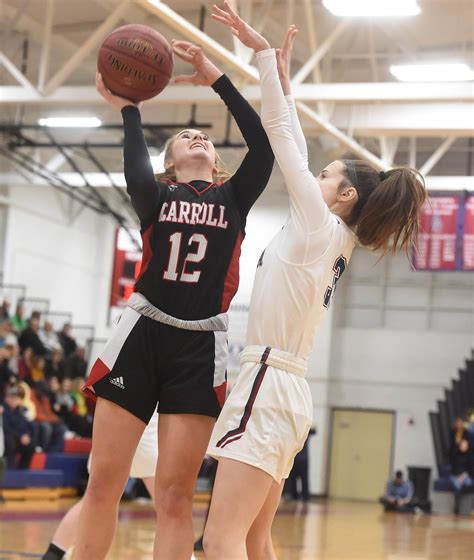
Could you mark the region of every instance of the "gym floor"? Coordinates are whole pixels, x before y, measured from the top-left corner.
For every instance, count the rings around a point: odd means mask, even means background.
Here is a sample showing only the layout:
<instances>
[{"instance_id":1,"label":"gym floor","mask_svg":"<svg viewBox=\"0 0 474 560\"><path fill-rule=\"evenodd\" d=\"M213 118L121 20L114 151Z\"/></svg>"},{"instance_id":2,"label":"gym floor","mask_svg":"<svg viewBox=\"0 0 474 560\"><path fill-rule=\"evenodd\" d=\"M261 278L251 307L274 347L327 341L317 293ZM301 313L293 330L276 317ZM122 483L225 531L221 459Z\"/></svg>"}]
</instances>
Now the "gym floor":
<instances>
[{"instance_id":1,"label":"gym floor","mask_svg":"<svg viewBox=\"0 0 474 560\"><path fill-rule=\"evenodd\" d=\"M341 501L320 501L307 503L282 502L274 527L274 539L278 560L471 560L474 548L474 516L467 517L384 514L378 504ZM40 558L58 522L73 502L65 499L54 501L8 502L0 505L0 560L22 560L28 558ZM154 534L153 511L149 503L124 503L121 508L119 528L107 560L151 560ZM194 512L196 535L201 531L205 516L206 503L197 503ZM196 559L204 558L202 554L196 553Z\"/></svg>"}]
</instances>

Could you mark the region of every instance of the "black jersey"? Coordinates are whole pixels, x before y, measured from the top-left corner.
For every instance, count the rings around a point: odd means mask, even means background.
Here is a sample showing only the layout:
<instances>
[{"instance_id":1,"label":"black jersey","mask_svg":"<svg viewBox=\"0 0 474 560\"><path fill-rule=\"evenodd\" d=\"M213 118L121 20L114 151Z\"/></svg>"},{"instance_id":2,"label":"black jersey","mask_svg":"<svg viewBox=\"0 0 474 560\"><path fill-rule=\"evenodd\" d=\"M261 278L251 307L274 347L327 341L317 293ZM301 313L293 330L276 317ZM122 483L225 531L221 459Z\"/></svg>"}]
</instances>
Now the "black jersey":
<instances>
[{"instance_id":1,"label":"black jersey","mask_svg":"<svg viewBox=\"0 0 474 560\"><path fill-rule=\"evenodd\" d=\"M196 320L210 317L227 310L239 284L239 266L240 248L244 235L247 214L267 184L273 165L273 154L265 132L256 113L224 75L211 86L221 97L233 115L248 146L248 152L236 173L228 180L220 184L210 183L201 180L184 183L165 181L156 182L154 176L141 126L139 110L132 106L127 106L122 111L124 122L124 158L127 189L140 221L143 244L143 259L135 290L143 294L152 304L172 316L186 320Z\"/></svg>"}]
</instances>

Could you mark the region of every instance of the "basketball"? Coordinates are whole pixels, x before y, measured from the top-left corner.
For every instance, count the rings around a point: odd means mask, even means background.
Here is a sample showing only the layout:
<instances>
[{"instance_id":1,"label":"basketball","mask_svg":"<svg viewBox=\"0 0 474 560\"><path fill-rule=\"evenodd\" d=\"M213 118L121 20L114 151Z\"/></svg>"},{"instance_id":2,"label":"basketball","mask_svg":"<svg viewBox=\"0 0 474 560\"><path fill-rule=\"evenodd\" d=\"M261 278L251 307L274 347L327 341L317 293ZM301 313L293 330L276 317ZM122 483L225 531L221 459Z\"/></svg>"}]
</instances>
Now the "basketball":
<instances>
[{"instance_id":1,"label":"basketball","mask_svg":"<svg viewBox=\"0 0 474 560\"><path fill-rule=\"evenodd\" d=\"M119 27L106 37L99 50L97 61L98 70L102 76L105 85L112 93L135 102L147 100L159 94L168 84L173 70L173 59L171 46L165 37L155 30L145 25L132 24Z\"/></svg>"}]
</instances>

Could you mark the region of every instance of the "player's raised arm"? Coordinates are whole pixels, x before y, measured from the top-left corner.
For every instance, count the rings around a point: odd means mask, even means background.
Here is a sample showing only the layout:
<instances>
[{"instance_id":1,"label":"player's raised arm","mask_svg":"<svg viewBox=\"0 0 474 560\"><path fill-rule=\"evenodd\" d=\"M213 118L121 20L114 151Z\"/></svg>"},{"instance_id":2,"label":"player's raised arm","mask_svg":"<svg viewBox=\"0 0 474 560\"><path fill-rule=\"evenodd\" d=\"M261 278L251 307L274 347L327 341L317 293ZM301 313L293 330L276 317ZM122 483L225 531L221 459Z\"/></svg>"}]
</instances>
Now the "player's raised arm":
<instances>
[{"instance_id":1,"label":"player's raised arm","mask_svg":"<svg viewBox=\"0 0 474 560\"><path fill-rule=\"evenodd\" d=\"M124 172L127 185L127 191L131 198L132 204L143 227L149 222L159 209L159 190L155 178L141 124L140 108L142 103L136 104L129 100L115 95L107 89L100 74L96 73L96 86L98 91L108 104L121 112L123 118L124 132Z\"/></svg>"},{"instance_id":2,"label":"player's raised arm","mask_svg":"<svg viewBox=\"0 0 474 560\"><path fill-rule=\"evenodd\" d=\"M235 87L227 76L220 71L204 54L201 48L186 41L173 41L173 50L176 55L194 65L195 72L190 76L178 76L174 81L178 83L186 82L198 85L210 85L224 102L234 118L248 147L247 153L235 174L231 177L230 182L243 219L267 185L272 170L274 159L273 153L259 116Z\"/></svg>"},{"instance_id":3,"label":"player's raised arm","mask_svg":"<svg viewBox=\"0 0 474 560\"><path fill-rule=\"evenodd\" d=\"M277 66L275 51L269 47L269 43L255 30L235 13L226 1L224 9L214 6L213 18L231 28L232 33L240 39L248 48L253 48L256 52L261 81L262 97L262 123L266 131L275 156L282 171L290 197L291 207L291 214L296 226L303 232L308 233L322 229L330 221L330 212L324 201L318 183L308 167L307 159L302 154L296 142L292 128L290 113L280 81Z\"/></svg>"},{"instance_id":4,"label":"player's raised arm","mask_svg":"<svg viewBox=\"0 0 474 560\"><path fill-rule=\"evenodd\" d=\"M291 126L294 137L301 154L306 161L308 160L308 154L307 145L298 116L295 101L291 91L290 70L293 46L294 41L298 33L298 29L292 24L287 31L281 48L276 48L277 67L281 85L283 90L290 114Z\"/></svg>"}]
</instances>

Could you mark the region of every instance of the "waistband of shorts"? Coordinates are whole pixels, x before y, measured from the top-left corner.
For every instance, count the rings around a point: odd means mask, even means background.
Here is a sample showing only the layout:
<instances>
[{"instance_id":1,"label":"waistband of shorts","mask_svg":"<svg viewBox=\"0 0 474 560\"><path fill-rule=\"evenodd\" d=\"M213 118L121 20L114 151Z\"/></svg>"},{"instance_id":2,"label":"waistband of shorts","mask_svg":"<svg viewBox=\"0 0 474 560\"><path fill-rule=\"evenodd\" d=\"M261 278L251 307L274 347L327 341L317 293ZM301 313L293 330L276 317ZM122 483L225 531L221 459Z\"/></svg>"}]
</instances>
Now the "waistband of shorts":
<instances>
[{"instance_id":1,"label":"waistband of shorts","mask_svg":"<svg viewBox=\"0 0 474 560\"><path fill-rule=\"evenodd\" d=\"M176 318L162 311L154 306L140 293L134 291L127 302L127 306L133 309L142 315L161 323L180 329L195 331L228 331L228 316L225 312L213 317L197 320L184 320Z\"/></svg>"},{"instance_id":2,"label":"waistband of shorts","mask_svg":"<svg viewBox=\"0 0 474 560\"><path fill-rule=\"evenodd\" d=\"M308 364L307 360L303 359L281 350L269 347L259 346L246 346L240 356L240 363L242 364L248 362L267 364L268 365L287 372L292 373L300 377L305 377Z\"/></svg>"}]
</instances>

